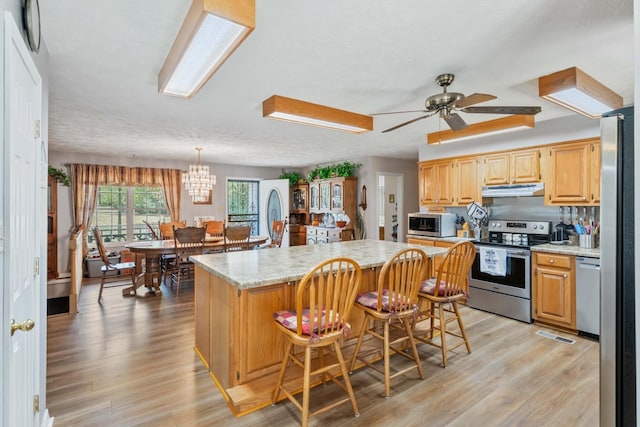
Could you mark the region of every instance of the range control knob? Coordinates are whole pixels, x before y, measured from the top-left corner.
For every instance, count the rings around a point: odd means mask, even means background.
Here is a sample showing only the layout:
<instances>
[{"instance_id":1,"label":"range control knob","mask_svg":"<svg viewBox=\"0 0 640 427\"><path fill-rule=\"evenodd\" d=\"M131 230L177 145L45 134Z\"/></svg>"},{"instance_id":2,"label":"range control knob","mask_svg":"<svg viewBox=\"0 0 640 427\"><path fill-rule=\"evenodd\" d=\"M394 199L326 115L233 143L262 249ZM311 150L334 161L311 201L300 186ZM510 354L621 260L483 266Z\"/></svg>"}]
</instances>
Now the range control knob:
<instances>
[{"instance_id":1,"label":"range control knob","mask_svg":"<svg viewBox=\"0 0 640 427\"><path fill-rule=\"evenodd\" d=\"M538 227L535 223L532 228L534 229L534 230L538 228Z\"/></svg>"}]
</instances>

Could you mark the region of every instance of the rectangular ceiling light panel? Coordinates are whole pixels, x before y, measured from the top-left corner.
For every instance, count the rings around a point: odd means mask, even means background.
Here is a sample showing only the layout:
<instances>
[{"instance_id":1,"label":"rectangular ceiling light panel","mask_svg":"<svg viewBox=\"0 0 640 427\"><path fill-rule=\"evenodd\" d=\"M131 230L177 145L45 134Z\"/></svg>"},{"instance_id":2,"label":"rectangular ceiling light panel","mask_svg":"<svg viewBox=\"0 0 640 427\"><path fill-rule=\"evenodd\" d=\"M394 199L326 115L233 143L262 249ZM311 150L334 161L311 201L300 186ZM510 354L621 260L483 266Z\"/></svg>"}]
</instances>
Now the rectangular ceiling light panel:
<instances>
[{"instance_id":1,"label":"rectangular ceiling light panel","mask_svg":"<svg viewBox=\"0 0 640 427\"><path fill-rule=\"evenodd\" d=\"M459 131L448 130L427 134L427 144L433 144L446 143L493 135L525 129L531 128L535 127L535 120L533 115L514 115L493 120L472 124Z\"/></svg>"},{"instance_id":2,"label":"rectangular ceiling light panel","mask_svg":"<svg viewBox=\"0 0 640 427\"><path fill-rule=\"evenodd\" d=\"M538 78L539 96L592 119L600 118L602 113L623 107L622 97L576 67L567 69Z\"/></svg>"},{"instance_id":3,"label":"rectangular ceiling light panel","mask_svg":"<svg viewBox=\"0 0 640 427\"><path fill-rule=\"evenodd\" d=\"M274 95L263 102L263 117L268 117L280 120L343 131L354 133L362 133L371 131L373 128L373 119L371 116L363 115L347 111L285 97Z\"/></svg>"},{"instance_id":4,"label":"rectangular ceiling light panel","mask_svg":"<svg viewBox=\"0 0 640 427\"><path fill-rule=\"evenodd\" d=\"M237 48L251 32L255 25L255 0L194 0L172 47L158 76L158 89L160 93L181 97L189 98L196 94L215 72Z\"/></svg>"}]
</instances>

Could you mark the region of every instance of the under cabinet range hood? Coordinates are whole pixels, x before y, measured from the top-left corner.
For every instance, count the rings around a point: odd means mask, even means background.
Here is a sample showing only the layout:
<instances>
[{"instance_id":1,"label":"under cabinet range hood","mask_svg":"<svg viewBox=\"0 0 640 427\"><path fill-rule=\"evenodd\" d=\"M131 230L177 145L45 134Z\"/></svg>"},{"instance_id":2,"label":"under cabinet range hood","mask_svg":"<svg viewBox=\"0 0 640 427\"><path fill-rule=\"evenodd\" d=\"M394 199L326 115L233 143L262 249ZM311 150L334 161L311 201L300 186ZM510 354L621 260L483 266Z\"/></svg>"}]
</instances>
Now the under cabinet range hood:
<instances>
[{"instance_id":1,"label":"under cabinet range hood","mask_svg":"<svg viewBox=\"0 0 640 427\"><path fill-rule=\"evenodd\" d=\"M482 188L482 197L519 197L540 196L544 196L544 183L533 183L529 184L516 184L506 185L484 186Z\"/></svg>"}]
</instances>

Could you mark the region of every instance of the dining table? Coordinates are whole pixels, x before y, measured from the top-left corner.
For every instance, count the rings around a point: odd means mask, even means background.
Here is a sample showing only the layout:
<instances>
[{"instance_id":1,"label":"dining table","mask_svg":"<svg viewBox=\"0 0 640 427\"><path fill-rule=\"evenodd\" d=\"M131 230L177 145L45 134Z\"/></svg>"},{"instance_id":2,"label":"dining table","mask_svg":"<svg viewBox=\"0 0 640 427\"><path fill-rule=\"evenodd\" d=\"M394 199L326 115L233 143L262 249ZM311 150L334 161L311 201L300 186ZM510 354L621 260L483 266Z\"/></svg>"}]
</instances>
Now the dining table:
<instances>
[{"instance_id":1,"label":"dining table","mask_svg":"<svg viewBox=\"0 0 640 427\"><path fill-rule=\"evenodd\" d=\"M139 253L143 254L145 258L144 269L144 282L138 281L133 285L123 290L123 294L135 293L137 289L143 285L147 287L151 292L160 291L160 284L162 275L161 266L161 256L175 253L175 243L173 239L141 241L124 245L127 249L134 253ZM204 244L204 251L213 251L217 250L224 252L227 244L224 237L206 237ZM256 235L249 238L248 246L250 250L267 242L269 236Z\"/></svg>"}]
</instances>

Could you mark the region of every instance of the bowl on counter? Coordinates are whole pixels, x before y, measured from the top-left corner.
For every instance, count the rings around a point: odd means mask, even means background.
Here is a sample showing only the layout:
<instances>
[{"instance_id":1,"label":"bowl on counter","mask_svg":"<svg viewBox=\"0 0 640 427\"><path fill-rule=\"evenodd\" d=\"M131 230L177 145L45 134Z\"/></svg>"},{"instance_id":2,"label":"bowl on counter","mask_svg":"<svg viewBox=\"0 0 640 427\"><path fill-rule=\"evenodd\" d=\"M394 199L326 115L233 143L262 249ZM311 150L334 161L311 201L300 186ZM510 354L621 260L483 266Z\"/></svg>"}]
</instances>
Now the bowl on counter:
<instances>
[{"instance_id":1,"label":"bowl on counter","mask_svg":"<svg viewBox=\"0 0 640 427\"><path fill-rule=\"evenodd\" d=\"M313 220L312 222L312 226L317 226L315 227L319 226L320 223L319 220Z\"/></svg>"},{"instance_id":2,"label":"bowl on counter","mask_svg":"<svg viewBox=\"0 0 640 427\"><path fill-rule=\"evenodd\" d=\"M336 227L343 228L347 225L347 222L345 221L336 221L335 223Z\"/></svg>"}]
</instances>

